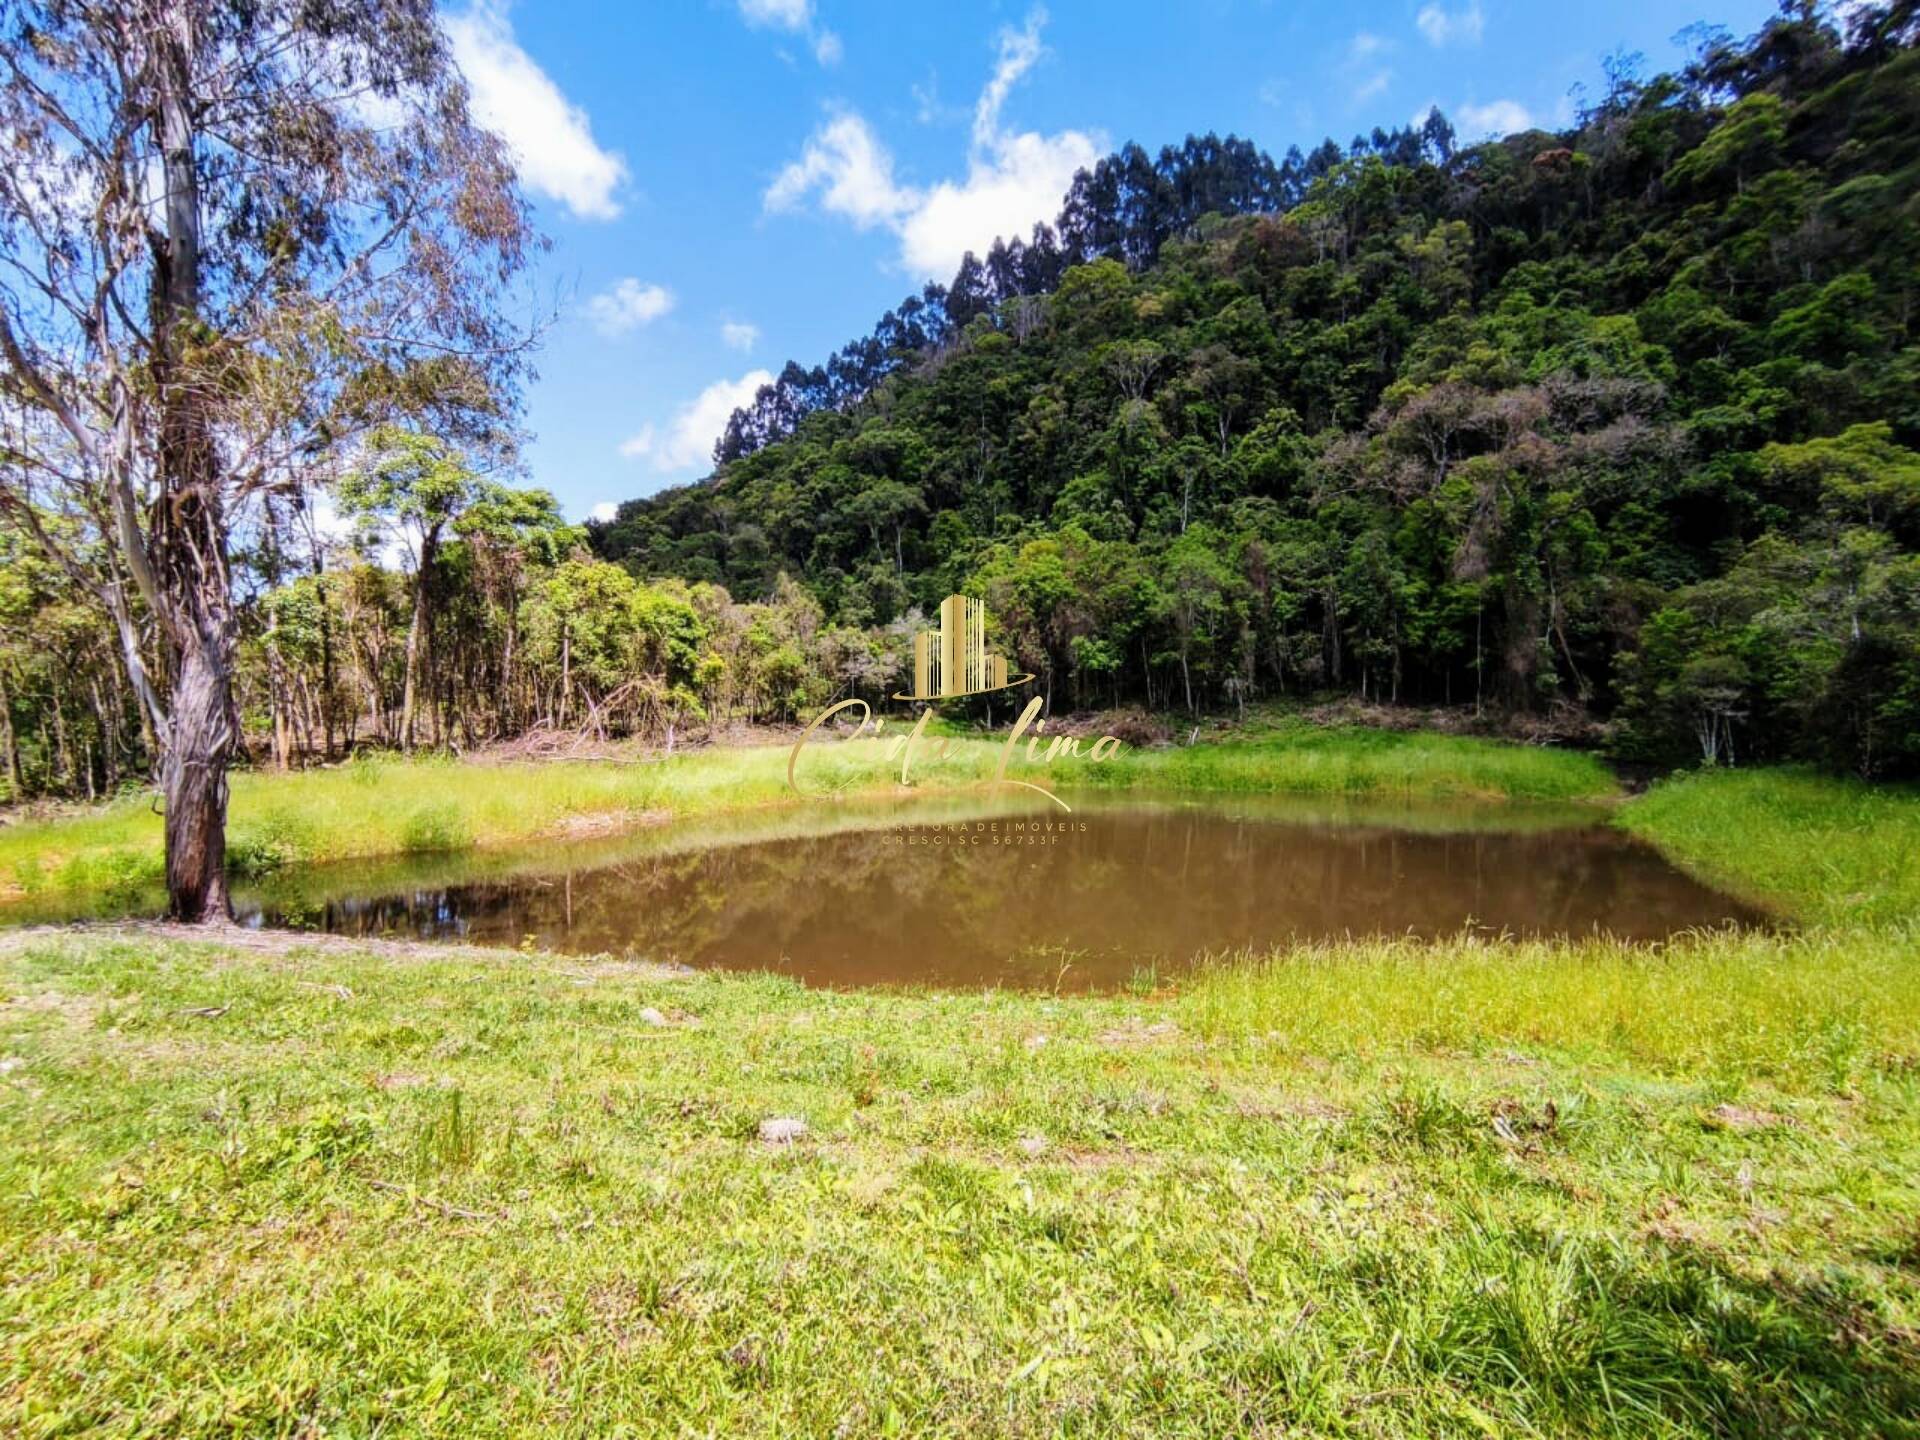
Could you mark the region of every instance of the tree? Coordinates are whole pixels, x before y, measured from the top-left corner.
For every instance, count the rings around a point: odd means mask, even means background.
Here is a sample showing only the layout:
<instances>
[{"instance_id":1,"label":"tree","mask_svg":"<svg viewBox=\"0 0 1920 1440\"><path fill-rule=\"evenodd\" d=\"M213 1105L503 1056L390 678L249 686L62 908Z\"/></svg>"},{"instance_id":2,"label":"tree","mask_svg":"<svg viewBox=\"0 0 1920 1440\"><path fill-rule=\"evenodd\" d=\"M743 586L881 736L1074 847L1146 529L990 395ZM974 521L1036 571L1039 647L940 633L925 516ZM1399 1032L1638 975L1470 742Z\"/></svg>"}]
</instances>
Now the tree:
<instances>
[{"instance_id":1,"label":"tree","mask_svg":"<svg viewBox=\"0 0 1920 1440\"><path fill-rule=\"evenodd\" d=\"M432 602L435 565L446 532L482 505L497 514L508 509L507 488L482 478L469 468L464 457L441 438L384 425L369 437L365 461L342 478L337 487L343 514L373 529L387 531L407 549L412 569L412 616L407 635L400 734L403 750L414 748L417 701L424 677L431 680Z\"/></svg>"},{"instance_id":2,"label":"tree","mask_svg":"<svg viewBox=\"0 0 1920 1440\"><path fill-rule=\"evenodd\" d=\"M517 369L521 341L496 298L527 252L530 228L500 142L475 126L428 0L351 7L294 0L132 0L115 6L20 0L0 37L0 128L10 155L0 182L0 388L13 432L0 490L8 515L106 606L120 638L122 660L159 743L170 913L187 922L225 918L226 774L239 740L233 681L237 626L231 571L231 536L263 492L299 483L307 458L403 407L491 429ZM42 516L68 515L107 545L106 562L90 571ZM146 663L147 626L157 638L158 671Z\"/></svg>"}]
</instances>

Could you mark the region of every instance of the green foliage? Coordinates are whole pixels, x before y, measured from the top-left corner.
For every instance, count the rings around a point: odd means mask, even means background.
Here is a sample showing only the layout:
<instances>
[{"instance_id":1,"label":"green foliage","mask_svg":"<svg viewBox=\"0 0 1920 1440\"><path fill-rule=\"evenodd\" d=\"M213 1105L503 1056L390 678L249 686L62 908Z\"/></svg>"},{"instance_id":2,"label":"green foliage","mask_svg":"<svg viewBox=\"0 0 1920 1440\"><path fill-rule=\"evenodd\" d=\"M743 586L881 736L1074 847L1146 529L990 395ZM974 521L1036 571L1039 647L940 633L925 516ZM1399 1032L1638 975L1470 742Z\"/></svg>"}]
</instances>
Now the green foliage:
<instances>
[{"instance_id":1,"label":"green foliage","mask_svg":"<svg viewBox=\"0 0 1920 1440\"><path fill-rule=\"evenodd\" d=\"M467 820L460 807L452 801L424 804L405 819L399 835L400 849L403 853L429 853L458 850L472 843L472 835Z\"/></svg>"},{"instance_id":2,"label":"green foliage","mask_svg":"<svg viewBox=\"0 0 1920 1440\"><path fill-rule=\"evenodd\" d=\"M1870 775L1920 774L1912 567L1920 542L1920 354L1914 331L1920 127L1886 120L1916 112L1912 25L1865 11L1844 36L1812 9L1792 9L1743 44L1712 36L1684 73L1641 81L1622 72L1606 99L1557 136L1533 132L1457 152L1445 127L1328 147L1264 171L1256 155L1195 140L1152 161L1130 146L1078 184L1058 227L1062 265L1040 275L1030 250L969 263L946 294L948 329L857 385L859 342L816 379L794 366L730 430L718 479L626 505L594 544L638 576L701 576L753 597L794 576L833 624L880 625L960 589L986 597L1006 644L1058 707L1128 701L1205 711L1291 691L1532 710L1573 707L1608 722L1620 753L1655 760L1808 757ZM1220 215L1184 212L1187 193L1215 194Z\"/></svg>"}]
</instances>

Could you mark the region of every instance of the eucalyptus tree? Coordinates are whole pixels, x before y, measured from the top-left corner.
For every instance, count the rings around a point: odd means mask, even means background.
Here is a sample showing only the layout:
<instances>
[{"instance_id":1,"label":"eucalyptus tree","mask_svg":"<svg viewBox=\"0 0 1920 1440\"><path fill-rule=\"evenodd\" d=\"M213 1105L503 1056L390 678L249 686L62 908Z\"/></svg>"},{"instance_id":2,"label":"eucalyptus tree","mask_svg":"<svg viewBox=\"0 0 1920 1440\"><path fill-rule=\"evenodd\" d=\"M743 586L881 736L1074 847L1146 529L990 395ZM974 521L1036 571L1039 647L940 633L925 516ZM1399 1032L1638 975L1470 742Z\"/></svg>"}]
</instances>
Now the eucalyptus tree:
<instances>
[{"instance_id":1,"label":"eucalyptus tree","mask_svg":"<svg viewBox=\"0 0 1920 1440\"><path fill-rule=\"evenodd\" d=\"M420 696L431 677L432 607L435 566L448 532L478 506L500 511L508 504L508 488L477 473L459 449L442 438L384 425L370 435L363 462L347 471L336 487L343 513L370 531L382 532L405 549L412 576L411 618L406 638L400 740L404 750L413 749Z\"/></svg>"},{"instance_id":2,"label":"eucalyptus tree","mask_svg":"<svg viewBox=\"0 0 1920 1440\"><path fill-rule=\"evenodd\" d=\"M225 918L226 771L239 743L233 680L237 629L230 542L264 492L298 483L316 457L396 412L497 434L527 335L506 318L499 298L535 241L502 143L476 125L429 0L363 4L325 0L9 0L0 23L0 137L9 157L0 184L0 505L73 579L99 594L119 634L121 656L159 744L171 913L190 922ZM77 532L103 543L104 559L92 564L62 537Z\"/></svg>"}]
</instances>

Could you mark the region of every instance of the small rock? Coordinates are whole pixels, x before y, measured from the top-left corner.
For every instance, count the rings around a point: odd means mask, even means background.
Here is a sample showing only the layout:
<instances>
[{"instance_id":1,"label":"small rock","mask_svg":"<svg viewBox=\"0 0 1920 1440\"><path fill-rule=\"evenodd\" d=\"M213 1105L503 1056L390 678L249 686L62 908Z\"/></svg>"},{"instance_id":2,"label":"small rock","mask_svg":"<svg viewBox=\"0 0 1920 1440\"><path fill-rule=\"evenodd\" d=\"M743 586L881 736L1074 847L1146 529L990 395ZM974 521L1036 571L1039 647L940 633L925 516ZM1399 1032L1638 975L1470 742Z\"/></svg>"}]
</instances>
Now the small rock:
<instances>
[{"instance_id":1,"label":"small rock","mask_svg":"<svg viewBox=\"0 0 1920 1440\"><path fill-rule=\"evenodd\" d=\"M1028 1157L1036 1157L1046 1152L1049 1147L1049 1143L1045 1137L1038 1135L1030 1135L1022 1137L1017 1143L1019 1150Z\"/></svg>"},{"instance_id":2,"label":"small rock","mask_svg":"<svg viewBox=\"0 0 1920 1440\"><path fill-rule=\"evenodd\" d=\"M1043 1033L1038 1033L1027 1036L1024 1043L1029 1050L1037 1050L1043 1047L1048 1043L1049 1037Z\"/></svg>"},{"instance_id":3,"label":"small rock","mask_svg":"<svg viewBox=\"0 0 1920 1440\"><path fill-rule=\"evenodd\" d=\"M649 1026L657 1027L664 1026L668 1023L665 1015L657 1009L649 1006L642 1009L638 1016L641 1022Z\"/></svg>"},{"instance_id":4,"label":"small rock","mask_svg":"<svg viewBox=\"0 0 1920 1440\"><path fill-rule=\"evenodd\" d=\"M759 1139L764 1143L775 1145L789 1145L807 1136L808 1128L804 1120L788 1117L774 1117L761 1120L758 1129Z\"/></svg>"},{"instance_id":5,"label":"small rock","mask_svg":"<svg viewBox=\"0 0 1920 1440\"><path fill-rule=\"evenodd\" d=\"M26 1064L25 1058L17 1056L7 1056L0 1059L0 1075L8 1074Z\"/></svg>"},{"instance_id":6,"label":"small rock","mask_svg":"<svg viewBox=\"0 0 1920 1440\"><path fill-rule=\"evenodd\" d=\"M1708 1127L1738 1131L1751 1131L1792 1123L1785 1117L1767 1110L1726 1103L1715 1106L1707 1118Z\"/></svg>"}]
</instances>

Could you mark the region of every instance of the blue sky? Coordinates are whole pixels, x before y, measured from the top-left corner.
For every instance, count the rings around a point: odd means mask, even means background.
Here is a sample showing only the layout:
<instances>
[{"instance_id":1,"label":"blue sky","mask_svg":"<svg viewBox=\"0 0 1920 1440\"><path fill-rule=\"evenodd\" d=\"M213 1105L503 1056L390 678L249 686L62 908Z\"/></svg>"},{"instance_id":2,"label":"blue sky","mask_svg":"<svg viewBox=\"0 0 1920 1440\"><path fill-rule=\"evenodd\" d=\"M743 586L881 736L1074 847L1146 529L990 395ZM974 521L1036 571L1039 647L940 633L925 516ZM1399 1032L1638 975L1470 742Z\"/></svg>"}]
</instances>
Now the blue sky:
<instances>
[{"instance_id":1,"label":"blue sky","mask_svg":"<svg viewBox=\"0 0 1920 1440\"><path fill-rule=\"evenodd\" d=\"M443 14L482 120L505 135L553 249L539 261L535 285L551 318L528 397L530 481L555 491L571 516L706 474L711 444L728 411L789 357L815 363L928 278L949 279L960 251L1053 215L1074 167L1133 138L1150 150L1206 129L1244 134L1274 153L1409 120L1438 103L1466 140L1571 115L1574 86L1598 87L1602 57L1618 49L1643 52L1652 69L1676 63L1675 33L1697 20L1749 34L1772 10L1765 0L1717 0L1681 8L1638 0L1577 8L1499 0L1408 0L1316 6L1235 0L911 4L820 0L685 0L639 5L577 0L485 0Z\"/></svg>"}]
</instances>

